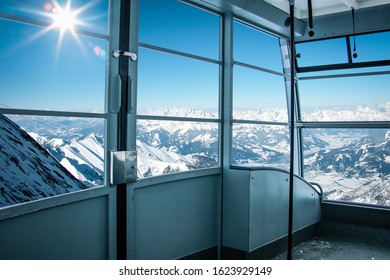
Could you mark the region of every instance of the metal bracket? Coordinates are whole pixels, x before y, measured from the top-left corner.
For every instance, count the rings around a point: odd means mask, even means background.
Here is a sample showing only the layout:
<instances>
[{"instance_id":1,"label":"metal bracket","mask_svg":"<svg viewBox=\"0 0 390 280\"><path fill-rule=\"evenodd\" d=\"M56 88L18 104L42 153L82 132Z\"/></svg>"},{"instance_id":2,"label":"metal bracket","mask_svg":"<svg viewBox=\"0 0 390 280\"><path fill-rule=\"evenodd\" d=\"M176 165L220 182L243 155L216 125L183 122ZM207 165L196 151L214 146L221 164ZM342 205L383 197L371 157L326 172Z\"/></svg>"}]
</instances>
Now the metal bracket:
<instances>
[{"instance_id":1,"label":"metal bracket","mask_svg":"<svg viewBox=\"0 0 390 280\"><path fill-rule=\"evenodd\" d=\"M112 53L113 57L118 58L122 55L122 56L126 56L131 58L130 59L133 61L136 61L138 57L136 53L128 52L129 51L117 50L113 50Z\"/></svg>"},{"instance_id":2,"label":"metal bracket","mask_svg":"<svg viewBox=\"0 0 390 280\"><path fill-rule=\"evenodd\" d=\"M136 150L130 150L128 151L111 151L110 154L111 159L110 166L110 184L112 185L132 183L137 181L137 154Z\"/></svg>"}]
</instances>

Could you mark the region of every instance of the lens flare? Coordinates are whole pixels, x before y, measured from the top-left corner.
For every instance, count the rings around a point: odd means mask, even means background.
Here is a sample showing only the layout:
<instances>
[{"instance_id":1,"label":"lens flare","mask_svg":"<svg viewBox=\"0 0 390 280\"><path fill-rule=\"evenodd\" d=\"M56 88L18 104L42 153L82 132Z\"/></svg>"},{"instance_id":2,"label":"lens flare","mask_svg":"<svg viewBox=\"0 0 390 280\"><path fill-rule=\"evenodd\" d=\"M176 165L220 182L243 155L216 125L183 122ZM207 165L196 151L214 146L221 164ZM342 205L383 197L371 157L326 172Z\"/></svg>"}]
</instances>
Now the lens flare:
<instances>
[{"instance_id":1,"label":"lens flare","mask_svg":"<svg viewBox=\"0 0 390 280\"><path fill-rule=\"evenodd\" d=\"M52 10L53 6L52 3L48 2L46 2L43 6L44 10L47 12L53 11Z\"/></svg>"},{"instance_id":2,"label":"lens flare","mask_svg":"<svg viewBox=\"0 0 390 280\"><path fill-rule=\"evenodd\" d=\"M99 46L94 46L93 49L94 54L99 57L101 58L105 58L106 56L106 51Z\"/></svg>"},{"instance_id":3,"label":"lens flare","mask_svg":"<svg viewBox=\"0 0 390 280\"><path fill-rule=\"evenodd\" d=\"M101 55L101 51L102 51L100 47L99 46L95 46L93 49L93 50L95 54L95 55L100 56Z\"/></svg>"}]
</instances>

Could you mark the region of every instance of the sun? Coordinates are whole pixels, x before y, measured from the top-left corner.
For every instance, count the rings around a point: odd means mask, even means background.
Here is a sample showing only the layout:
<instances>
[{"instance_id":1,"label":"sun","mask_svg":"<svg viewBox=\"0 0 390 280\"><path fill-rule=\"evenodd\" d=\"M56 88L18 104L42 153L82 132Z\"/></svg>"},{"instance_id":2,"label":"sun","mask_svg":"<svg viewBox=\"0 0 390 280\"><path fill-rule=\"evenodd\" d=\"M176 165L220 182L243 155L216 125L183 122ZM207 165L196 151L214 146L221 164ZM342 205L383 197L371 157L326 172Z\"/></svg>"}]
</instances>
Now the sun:
<instances>
[{"instance_id":1,"label":"sun","mask_svg":"<svg viewBox=\"0 0 390 280\"><path fill-rule=\"evenodd\" d=\"M53 20L52 28L59 28L62 32L67 31L75 32L74 31L74 30L80 22L77 18L79 11L71 9L71 3L69 0L64 7L62 7L56 2L54 2L54 6L52 10L50 11L52 12L51 16Z\"/></svg>"},{"instance_id":2,"label":"sun","mask_svg":"<svg viewBox=\"0 0 390 280\"><path fill-rule=\"evenodd\" d=\"M62 30L67 30L74 31L74 29L77 24L77 20L76 16L71 10L66 8L66 9L53 10L53 21L54 19L53 27L58 28Z\"/></svg>"}]
</instances>

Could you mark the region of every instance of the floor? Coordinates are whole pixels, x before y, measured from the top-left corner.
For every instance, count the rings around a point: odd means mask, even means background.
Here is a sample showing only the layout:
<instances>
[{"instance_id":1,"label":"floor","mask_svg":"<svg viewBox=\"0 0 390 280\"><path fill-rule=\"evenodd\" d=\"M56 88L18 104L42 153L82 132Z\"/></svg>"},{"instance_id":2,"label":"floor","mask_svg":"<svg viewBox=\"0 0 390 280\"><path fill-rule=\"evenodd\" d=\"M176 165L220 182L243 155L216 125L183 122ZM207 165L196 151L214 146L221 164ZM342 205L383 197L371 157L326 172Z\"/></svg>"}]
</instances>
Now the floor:
<instances>
[{"instance_id":1,"label":"floor","mask_svg":"<svg viewBox=\"0 0 390 280\"><path fill-rule=\"evenodd\" d=\"M336 239L330 239L322 237L316 237L293 248L292 257L295 260L390 260L390 248L388 243L386 247L375 245L371 245L356 241L352 241ZM282 253L273 259L278 260L282 260L286 259L286 253Z\"/></svg>"}]
</instances>

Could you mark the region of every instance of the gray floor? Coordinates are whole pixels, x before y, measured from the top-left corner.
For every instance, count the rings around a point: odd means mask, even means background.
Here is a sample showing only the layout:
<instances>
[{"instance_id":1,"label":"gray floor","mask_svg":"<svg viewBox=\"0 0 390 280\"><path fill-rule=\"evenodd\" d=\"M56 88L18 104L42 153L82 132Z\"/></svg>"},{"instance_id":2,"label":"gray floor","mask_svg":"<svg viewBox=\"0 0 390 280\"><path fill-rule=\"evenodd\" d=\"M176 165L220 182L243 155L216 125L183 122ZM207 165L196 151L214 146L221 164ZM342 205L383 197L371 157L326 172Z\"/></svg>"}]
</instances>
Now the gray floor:
<instances>
[{"instance_id":1,"label":"gray floor","mask_svg":"<svg viewBox=\"0 0 390 280\"><path fill-rule=\"evenodd\" d=\"M316 237L293 248L292 258L296 260L390 260L390 248L388 243L386 247L375 245L371 245L355 241L351 242L351 241L332 239L328 239L323 237ZM276 260L282 260L286 259L286 253L284 253L274 258Z\"/></svg>"}]
</instances>

